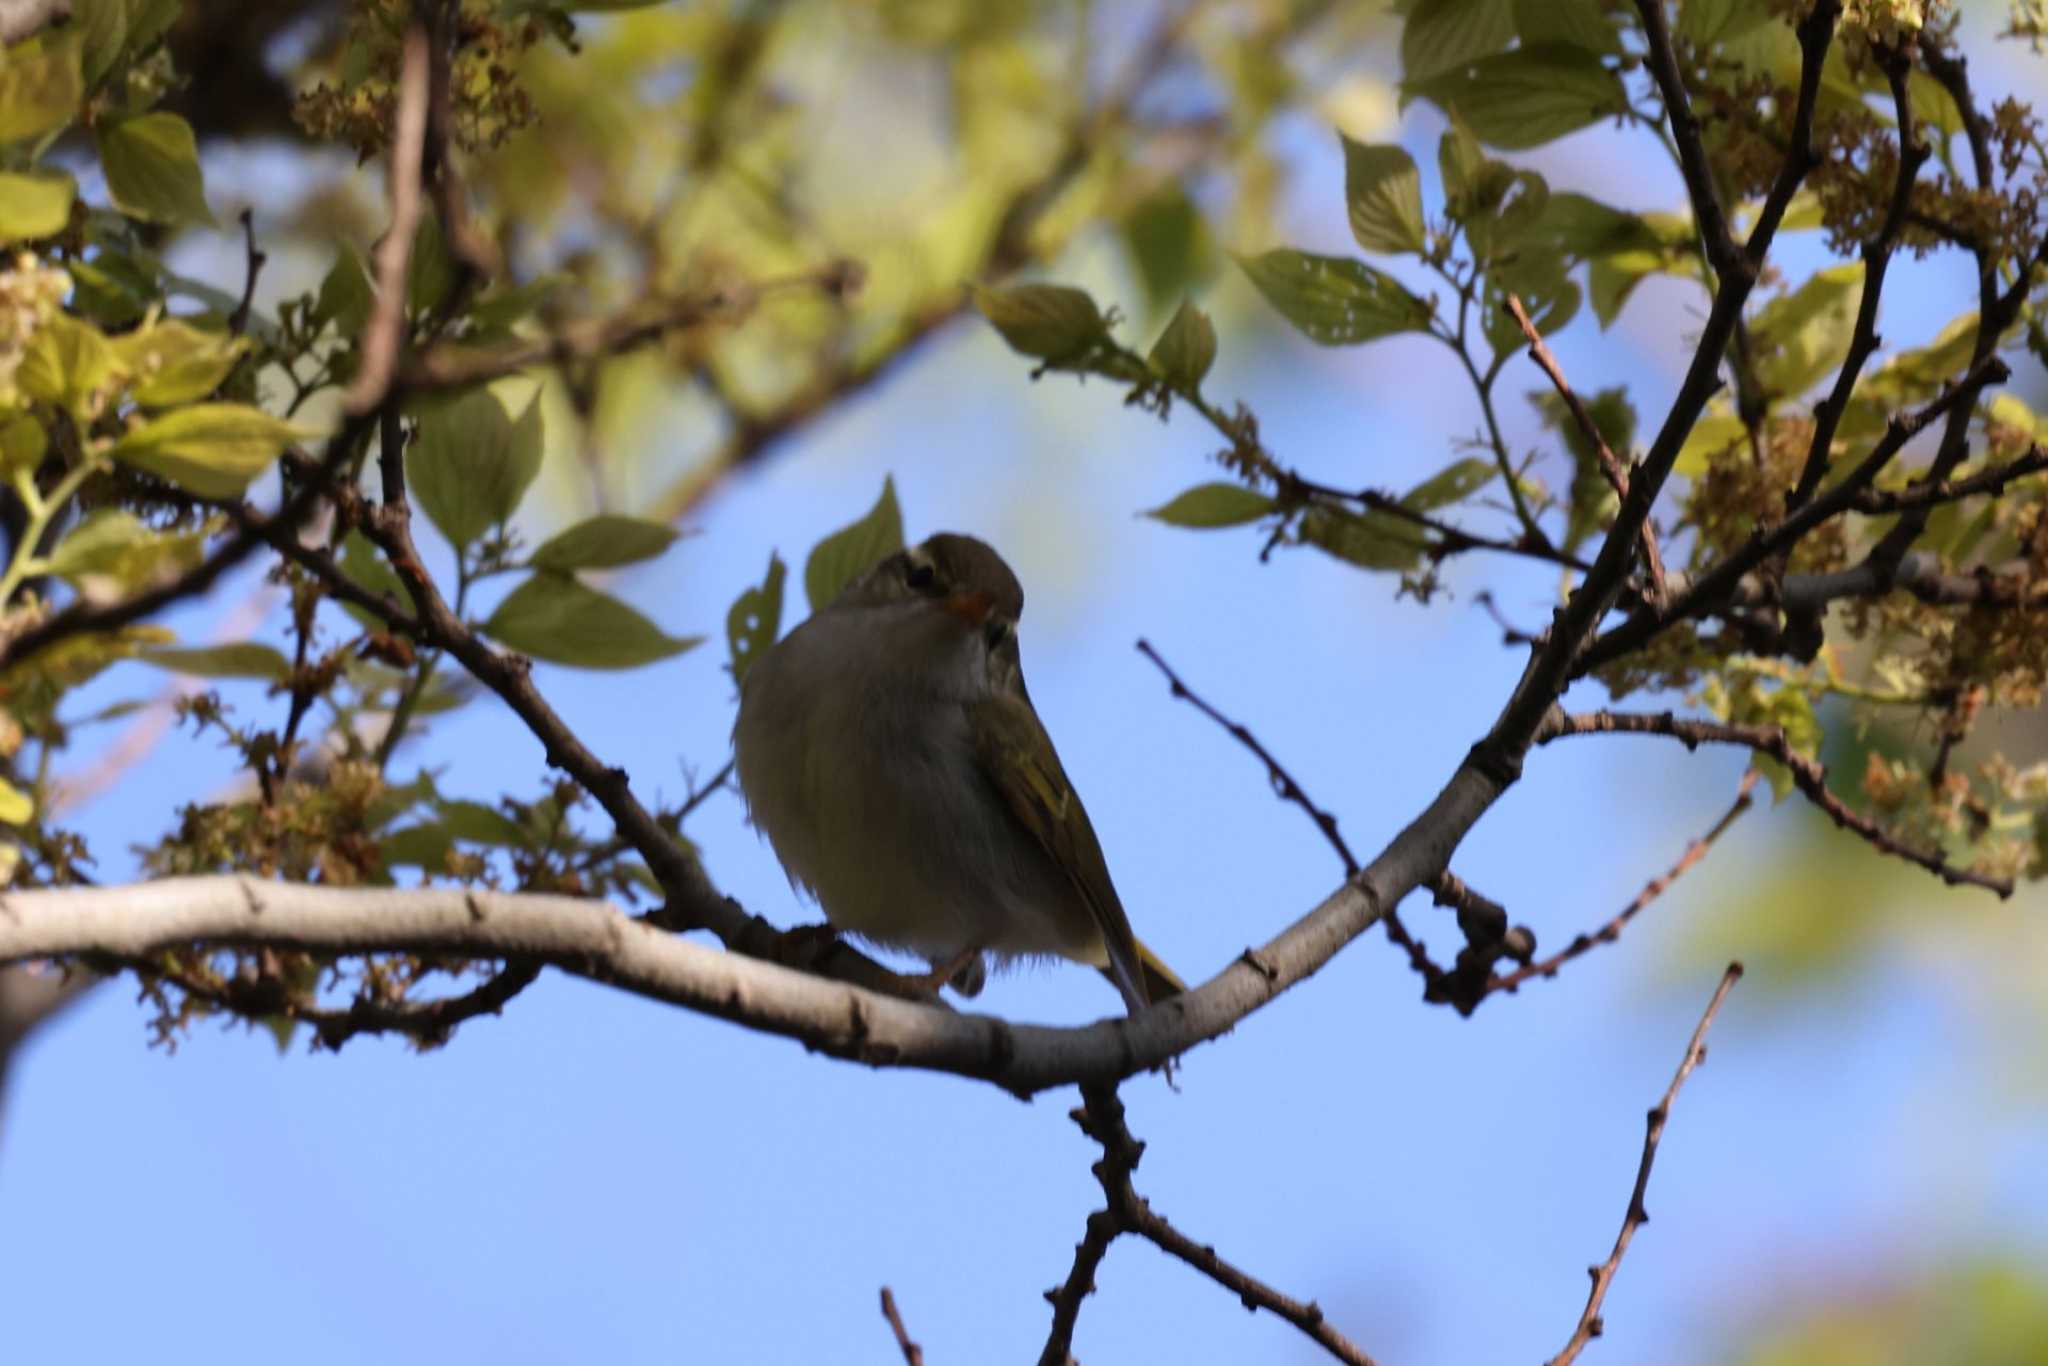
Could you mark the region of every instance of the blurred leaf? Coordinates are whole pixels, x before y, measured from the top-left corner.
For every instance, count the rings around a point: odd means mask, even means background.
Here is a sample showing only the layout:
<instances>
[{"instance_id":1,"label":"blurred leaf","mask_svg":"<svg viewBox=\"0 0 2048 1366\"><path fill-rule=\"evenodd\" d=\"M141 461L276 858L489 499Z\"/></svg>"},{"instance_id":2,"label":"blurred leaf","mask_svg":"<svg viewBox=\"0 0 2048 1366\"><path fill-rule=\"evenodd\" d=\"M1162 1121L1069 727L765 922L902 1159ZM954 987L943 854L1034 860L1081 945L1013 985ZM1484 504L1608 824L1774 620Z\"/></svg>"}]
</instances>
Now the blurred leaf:
<instances>
[{"instance_id":1,"label":"blurred leaf","mask_svg":"<svg viewBox=\"0 0 2048 1366\"><path fill-rule=\"evenodd\" d=\"M239 496L255 476L275 460L286 444L308 435L302 429L249 405L230 403L203 403L170 411L126 432L111 450L113 458L155 475L201 497L228 498Z\"/></svg>"},{"instance_id":2,"label":"blurred leaf","mask_svg":"<svg viewBox=\"0 0 2048 1366\"><path fill-rule=\"evenodd\" d=\"M1512 255L1527 234L1538 226L1545 214L1549 197L1548 183L1536 172L1516 169L1496 161L1486 161L1455 215L1462 222L1475 257L1484 263ZM1525 257L1520 268L1542 267L1546 277L1561 277L1564 262L1550 258L1554 253L1543 258Z\"/></svg>"},{"instance_id":3,"label":"blurred leaf","mask_svg":"<svg viewBox=\"0 0 2048 1366\"><path fill-rule=\"evenodd\" d=\"M1674 472L1690 478L1697 478L1706 473L1716 456L1746 441L1747 429L1736 415L1723 413L1710 413L1702 416L1687 435L1674 464Z\"/></svg>"},{"instance_id":4,"label":"blurred leaf","mask_svg":"<svg viewBox=\"0 0 2048 1366\"><path fill-rule=\"evenodd\" d=\"M1001 288L971 287L975 306L1017 352L1040 359L1059 361L1072 360L1108 338L1107 321L1090 295L1080 289L1064 286L1029 284Z\"/></svg>"},{"instance_id":5,"label":"blurred leaf","mask_svg":"<svg viewBox=\"0 0 2048 1366\"><path fill-rule=\"evenodd\" d=\"M110 578L131 593L195 566L202 557L205 529L171 533L152 529L122 508L98 508L65 534L48 556L48 571L79 587L83 580L96 576Z\"/></svg>"},{"instance_id":6,"label":"blurred leaf","mask_svg":"<svg viewBox=\"0 0 2048 1366\"><path fill-rule=\"evenodd\" d=\"M1418 512L1428 512L1460 502L1493 480L1499 473L1498 465L1493 460L1473 457L1455 461L1411 490L1400 499L1402 505Z\"/></svg>"},{"instance_id":7,"label":"blurred leaf","mask_svg":"<svg viewBox=\"0 0 2048 1366\"><path fill-rule=\"evenodd\" d=\"M496 808L470 800L454 799L437 802L441 828L454 838L473 843L499 847L525 847L530 842L521 826Z\"/></svg>"},{"instance_id":8,"label":"blurred leaf","mask_svg":"<svg viewBox=\"0 0 2048 1366\"><path fill-rule=\"evenodd\" d=\"M449 855L453 852L454 837L442 824L429 822L401 828L386 835L379 842L379 856L386 867L416 866L430 873L442 872L447 868Z\"/></svg>"},{"instance_id":9,"label":"blurred leaf","mask_svg":"<svg viewBox=\"0 0 2048 1366\"><path fill-rule=\"evenodd\" d=\"M455 282L457 266L434 212L424 211L421 217L407 265L407 311L414 316L430 313L446 299Z\"/></svg>"},{"instance_id":10,"label":"blurred leaf","mask_svg":"<svg viewBox=\"0 0 2048 1366\"><path fill-rule=\"evenodd\" d=\"M0 484L10 481L17 472L32 471L40 464L48 446L47 433L41 422L27 412L17 412L0 421Z\"/></svg>"},{"instance_id":11,"label":"blurred leaf","mask_svg":"<svg viewBox=\"0 0 2048 1366\"><path fill-rule=\"evenodd\" d=\"M1142 201L1125 219L1122 228L1125 245L1149 305L1158 310L1213 274L1215 249L1207 228L1194 202L1182 188L1175 185Z\"/></svg>"},{"instance_id":12,"label":"blurred leaf","mask_svg":"<svg viewBox=\"0 0 2048 1366\"><path fill-rule=\"evenodd\" d=\"M847 584L883 558L903 548L902 520L891 477L885 477L884 487L874 506L861 518L818 542L807 559L804 574L806 595L813 614L831 602Z\"/></svg>"},{"instance_id":13,"label":"blurred leaf","mask_svg":"<svg viewBox=\"0 0 2048 1366\"><path fill-rule=\"evenodd\" d=\"M131 216L169 224L196 223L212 226L215 221L205 199L202 173L191 126L179 115L160 111L98 126L95 135L110 196L117 207Z\"/></svg>"},{"instance_id":14,"label":"blurred leaf","mask_svg":"<svg viewBox=\"0 0 2048 1366\"><path fill-rule=\"evenodd\" d=\"M291 674L291 663L274 647L257 642L239 642L206 647L153 649L141 652L135 657L140 661L171 672L209 678L247 678L281 682Z\"/></svg>"},{"instance_id":15,"label":"blurred leaf","mask_svg":"<svg viewBox=\"0 0 2048 1366\"><path fill-rule=\"evenodd\" d=\"M79 41L73 32L47 32L0 50L0 144L34 139L65 125L76 115L84 97Z\"/></svg>"},{"instance_id":16,"label":"blurred leaf","mask_svg":"<svg viewBox=\"0 0 2048 1366\"><path fill-rule=\"evenodd\" d=\"M64 313L56 313L43 320L29 340L13 379L26 396L64 408L80 425L87 423L95 395L111 391L120 369L116 353L104 335L94 326Z\"/></svg>"},{"instance_id":17,"label":"blurred leaf","mask_svg":"<svg viewBox=\"0 0 2048 1366\"><path fill-rule=\"evenodd\" d=\"M111 340L123 368L134 377L131 393L140 404L155 407L178 405L206 397L218 387L252 344L245 338L201 330L185 322L171 318Z\"/></svg>"},{"instance_id":18,"label":"blurred leaf","mask_svg":"<svg viewBox=\"0 0 2048 1366\"><path fill-rule=\"evenodd\" d=\"M1675 244L1665 241L1641 216L1614 208L1580 193L1559 191L1548 196L1539 219L1531 227L1527 241L1581 259L1607 255L1622 251L1661 252ZM1674 245L1683 247L1685 238Z\"/></svg>"},{"instance_id":19,"label":"blurred leaf","mask_svg":"<svg viewBox=\"0 0 2048 1366\"><path fill-rule=\"evenodd\" d=\"M374 305L375 292L362 257L352 245L344 243L338 249L335 261L323 279L317 296L313 315L316 320L333 323L341 337L353 338L360 333Z\"/></svg>"},{"instance_id":20,"label":"blurred leaf","mask_svg":"<svg viewBox=\"0 0 2048 1366\"><path fill-rule=\"evenodd\" d=\"M729 609L726 625L730 655L729 669L736 683L741 683L750 667L777 640L782 615L786 565L773 551L763 582L742 592Z\"/></svg>"},{"instance_id":21,"label":"blurred leaf","mask_svg":"<svg viewBox=\"0 0 2048 1366\"><path fill-rule=\"evenodd\" d=\"M428 408L419 419L418 434L406 453L407 480L422 509L454 547L467 547L489 529L510 520L541 468L542 426L537 394L514 420L494 392L482 388Z\"/></svg>"},{"instance_id":22,"label":"blurred leaf","mask_svg":"<svg viewBox=\"0 0 2048 1366\"><path fill-rule=\"evenodd\" d=\"M0 244L51 236L62 230L68 222L76 190L72 177L64 171L45 170L21 173L0 171Z\"/></svg>"},{"instance_id":23,"label":"blurred leaf","mask_svg":"<svg viewBox=\"0 0 2048 1366\"><path fill-rule=\"evenodd\" d=\"M27 824L33 817L35 809L33 799L4 778L0 776L0 823L19 826Z\"/></svg>"},{"instance_id":24,"label":"blurred leaf","mask_svg":"<svg viewBox=\"0 0 2048 1366\"><path fill-rule=\"evenodd\" d=\"M635 609L568 576L544 571L535 573L508 595L484 624L483 631L510 648L538 659L584 668L621 669L636 667L682 653L702 642L700 637L670 637Z\"/></svg>"},{"instance_id":25,"label":"blurred leaf","mask_svg":"<svg viewBox=\"0 0 2048 1366\"><path fill-rule=\"evenodd\" d=\"M1184 392L1196 392L1213 363L1217 349L1217 336L1210 318L1190 302L1184 301L1152 348L1149 359L1155 370L1173 387Z\"/></svg>"},{"instance_id":26,"label":"blurred leaf","mask_svg":"<svg viewBox=\"0 0 2048 1366\"><path fill-rule=\"evenodd\" d=\"M1835 369L1848 353L1864 277L1864 263L1857 261L1820 270L1797 289L1770 301L1751 322L1751 335L1757 344L1756 371L1766 391L1776 397L1797 397Z\"/></svg>"},{"instance_id":27,"label":"blurred leaf","mask_svg":"<svg viewBox=\"0 0 2048 1366\"><path fill-rule=\"evenodd\" d=\"M1223 528L1243 525L1271 513L1277 505L1271 497L1235 484L1210 482L1187 489L1162 506L1148 510L1144 515L1175 526L1204 529Z\"/></svg>"},{"instance_id":28,"label":"blurred leaf","mask_svg":"<svg viewBox=\"0 0 2048 1366\"><path fill-rule=\"evenodd\" d=\"M584 568L606 568L639 562L661 555L680 535L666 524L627 516L603 514L573 525L548 540L531 555L531 564L538 569L569 570Z\"/></svg>"},{"instance_id":29,"label":"blurred leaf","mask_svg":"<svg viewBox=\"0 0 2048 1366\"><path fill-rule=\"evenodd\" d=\"M1400 34L1403 81L1416 80L1497 52L1506 47L1515 34L1515 0L1413 0Z\"/></svg>"},{"instance_id":30,"label":"blurred leaf","mask_svg":"<svg viewBox=\"0 0 2048 1366\"><path fill-rule=\"evenodd\" d=\"M1548 336L1568 325L1582 303L1582 291L1565 273L1565 263L1557 256L1541 253L1523 253L1512 265L1495 269L1487 279L1484 327L1489 342L1497 353L1509 352L1525 344L1526 338L1508 306L1507 297L1510 292L1520 297L1539 335Z\"/></svg>"},{"instance_id":31,"label":"blurred leaf","mask_svg":"<svg viewBox=\"0 0 2048 1366\"><path fill-rule=\"evenodd\" d=\"M1619 78L1590 53L1556 44L1496 54L1404 85L1404 96L1425 98L1445 109L1457 109L1481 141L1508 150L1527 150L1628 110L1627 93Z\"/></svg>"},{"instance_id":32,"label":"blurred leaf","mask_svg":"<svg viewBox=\"0 0 2048 1366\"><path fill-rule=\"evenodd\" d=\"M1621 49L1619 32L1601 0L1512 0L1517 34L1524 48L1556 43L1598 54L1618 53Z\"/></svg>"},{"instance_id":33,"label":"blurred leaf","mask_svg":"<svg viewBox=\"0 0 2048 1366\"><path fill-rule=\"evenodd\" d=\"M1677 33L1692 43L1708 46L1737 37L1771 21L1775 18L1770 0L1684 0L1680 7Z\"/></svg>"},{"instance_id":34,"label":"blurred leaf","mask_svg":"<svg viewBox=\"0 0 2048 1366\"><path fill-rule=\"evenodd\" d=\"M1267 301L1309 338L1323 345L1349 345L1401 332L1425 330L1433 315L1429 304L1411 294L1392 277L1360 261L1281 249L1250 258L1238 257L1239 264Z\"/></svg>"},{"instance_id":35,"label":"blurred leaf","mask_svg":"<svg viewBox=\"0 0 2048 1366\"><path fill-rule=\"evenodd\" d=\"M1411 156L1400 146L1360 144L1340 134L1345 162L1347 210L1354 237L1366 250L1393 253L1421 253L1427 245L1418 170Z\"/></svg>"},{"instance_id":36,"label":"blurred leaf","mask_svg":"<svg viewBox=\"0 0 2048 1366\"><path fill-rule=\"evenodd\" d=\"M1427 547L1426 534L1410 523L1381 511L1358 514L1321 506L1310 511L1301 523L1301 539L1340 559L1372 570L1407 571L1419 564L1423 550Z\"/></svg>"},{"instance_id":37,"label":"blurred leaf","mask_svg":"<svg viewBox=\"0 0 2048 1366\"><path fill-rule=\"evenodd\" d=\"M1456 109L1447 110L1448 126L1439 143L1439 166L1447 212L1452 219L1462 221L1467 204L1487 163L1483 148Z\"/></svg>"},{"instance_id":38,"label":"blurred leaf","mask_svg":"<svg viewBox=\"0 0 2048 1366\"><path fill-rule=\"evenodd\" d=\"M359 531L351 530L342 543L338 566L345 576L369 594L385 598L398 605L408 603L408 596L396 572L378 549ZM352 603L342 602L343 609L363 626L374 629L382 629L387 625L382 617Z\"/></svg>"},{"instance_id":39,"label":"blurred leaf","mask_svg":"<svg viewBox=\"0 0 2048 1366\"><path fill-rule=\"evenodd\" d=\"M120 55L128 37L128 11L132 0L82 0L73 5L73 18L79 29L81 48L81 67L85 86L95 87Z\"/></svg>"}]
</instances>

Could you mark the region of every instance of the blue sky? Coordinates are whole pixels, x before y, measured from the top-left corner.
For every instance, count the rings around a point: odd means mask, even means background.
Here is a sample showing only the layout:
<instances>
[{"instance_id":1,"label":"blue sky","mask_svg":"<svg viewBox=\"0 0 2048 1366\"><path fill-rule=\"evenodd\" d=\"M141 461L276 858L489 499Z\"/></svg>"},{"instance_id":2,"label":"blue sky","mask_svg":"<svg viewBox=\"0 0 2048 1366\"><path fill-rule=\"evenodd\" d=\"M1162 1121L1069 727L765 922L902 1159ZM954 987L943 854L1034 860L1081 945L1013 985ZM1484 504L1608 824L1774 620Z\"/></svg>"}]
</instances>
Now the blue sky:
<instances>
[{"instance_id":1,"label":"blue sky","mask_svg":"<svg viewBox=\"0 0 2048 1366\"><path fill-rule=\"evenodd\" d=\"M552 974L511 1007L430 1056L371 1039L335 1055L278 1054L265 1035L200 1027L172 1054L150 1050L129 987L104 988L33 1042L13 1078L0 1161L0 1273L18 1360L790 1362L898 1360L874 1301L887 1283L934 1364L1034 1357L1096 1189L1063 1092L1024 1105L983 1085L867 1070ZM1003 548L1029 594L1021 633L1033 695L1092 814L1134 924L1185 977L1202 978L1314 905L1340 873L1311 824L1273 799L1254 760L1168 691L1132 645L1142 635L1217 706L1253 727L1367 854L1423 806L1488 722L1522 664L1471 596L1485 586L1517 620L1538 621L1554 582L1508 565L1456 562L1434 607L1391 602L1390 583L1301 552L1257 564L1255 532L1190 534L1134 516L1208 476L1213 434L1125 411L1107 385L1041 381L973 323L722 491L690 540L612 586L673 631L711 633L775 547L793 563L895 475L909 534L970 530ZM1563 1344L1619 1220L1652 1104L1719 974L1692 938L1809 831L1797 805L1754 812L1615 945L1466 1019L1419 1003L1419 983L1377 933L1185 1065L1174 1090L1152 1076L1126 1086L1144 1194L1186 1230L1292 1294L1318 1298L1345 1332L1387 1362L1539 1359ZM2012 1022L1973 990L1975 959L1936 966L1907 948L1820 986L1758 973L1736 991L1670 1126L1639 1235L1588 1361L1718 1361L1752 1316L1829 1288L1916 1274L1988 1245L2048 1256L2041 1099L1978 1063ZM1551 746L1460 850L1453 866L1554 946L1612 914L1728 805L1742 762L1643 740ZM1442 466L1479 419L1447 356L1419 341L1329 353L1259 324L1236 280L1214 296L1225 330L1212 392L1250 401L1272 446L1310 472L1401 488ZM626 675L538 668L540 685L598 754L627 766L644 795L672 800L725 759L733 702L717 645ZM1116 1246L1080 1322L1081 1360L1316 1361L1313 1347L1144 1244ZM1693 292L1652 284L1608 335L1583 322L1558 349L1582 388L1630 382L1646 414L1662 411ZM177 737L81 817L110 876L129 865L119 852L227 775L226 755ZM532 795L545 777L540 747L488 701L441 727L427 752L449 793ZM718 884L779 923L813 919L726 793L690 825ZM1020 1019L1086 1021L1118 1007L1095 974L1056 966L998 978L975 1006ZM1903 903L2006 932L2013 962L2043 962L2039 895L1990 912L1901 867L1888 884ZM1298 128L1296 244L1347 250L1334 146ZM1885 335L1908 346L1961 308L1949 269L1906 267L1889 299ZM1584 137L1544 161L1555 183L1668 207L1676 179L1592 160ZM1446 958L1456 937L1447 914L1411 901L1407 919ZM177 620L193 636L254 585L246 578ZM144 693L162 681L130 665L106 686ZM1430 166L1435 134L1419 113L1406 140ZM1537 440L1525 404L1508 403L1512 442ZM1066 272L1116 293L1099 261ZM1541 382L1515 361L1507 395Z\"/></svg>"}]
</instances>

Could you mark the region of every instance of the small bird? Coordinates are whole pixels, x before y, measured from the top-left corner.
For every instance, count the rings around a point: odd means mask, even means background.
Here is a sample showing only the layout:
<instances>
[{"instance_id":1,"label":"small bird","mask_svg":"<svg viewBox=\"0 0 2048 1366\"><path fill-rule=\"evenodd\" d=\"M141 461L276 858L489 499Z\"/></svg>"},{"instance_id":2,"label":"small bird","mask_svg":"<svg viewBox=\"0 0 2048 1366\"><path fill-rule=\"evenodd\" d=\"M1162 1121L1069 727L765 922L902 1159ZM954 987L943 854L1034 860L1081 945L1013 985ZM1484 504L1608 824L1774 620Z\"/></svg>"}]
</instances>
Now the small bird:
<instances>
[{"instance_id":1,"label":"small bird","mask_svg":"<svg viewBox=\"0 0 2048 1366\"><path fill-rule=\"evenodd\" d=\"M792 881L813 891L831 925L875 943L916 953L933 964L929 983L977 994L988 963L1055 955L1098 967L1116 984L1132 1014L1185 986L1134 937L1090 821L1025 690L1016 631L1024 596L1015 574L989 545L970 536L942 533L882 559L755 661L744 676L734 736L739 779L755 824L766 834Z\"/></svg>"}]
</instances>

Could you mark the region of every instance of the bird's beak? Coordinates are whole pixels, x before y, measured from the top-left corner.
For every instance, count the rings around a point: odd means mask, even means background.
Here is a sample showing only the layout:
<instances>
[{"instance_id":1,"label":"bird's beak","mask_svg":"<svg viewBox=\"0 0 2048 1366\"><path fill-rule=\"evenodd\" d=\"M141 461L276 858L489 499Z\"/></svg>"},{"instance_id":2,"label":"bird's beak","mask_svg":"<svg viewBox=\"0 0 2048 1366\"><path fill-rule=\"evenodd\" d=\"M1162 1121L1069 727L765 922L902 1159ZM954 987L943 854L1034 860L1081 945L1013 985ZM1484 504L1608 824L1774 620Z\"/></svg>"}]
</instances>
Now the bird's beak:
<instances>
[{"instance_id":1,"label":"bird's beak","mask_svg":"<svg viewBox=\"0 0 2048 1366\"><path fill-rule=\"evenodd\" d=\"M993 595L979 590L955 593L946 598L944 604L945 609L971 628L981 628L989 618L995 606Z\"/></svg>"}]
</instances>

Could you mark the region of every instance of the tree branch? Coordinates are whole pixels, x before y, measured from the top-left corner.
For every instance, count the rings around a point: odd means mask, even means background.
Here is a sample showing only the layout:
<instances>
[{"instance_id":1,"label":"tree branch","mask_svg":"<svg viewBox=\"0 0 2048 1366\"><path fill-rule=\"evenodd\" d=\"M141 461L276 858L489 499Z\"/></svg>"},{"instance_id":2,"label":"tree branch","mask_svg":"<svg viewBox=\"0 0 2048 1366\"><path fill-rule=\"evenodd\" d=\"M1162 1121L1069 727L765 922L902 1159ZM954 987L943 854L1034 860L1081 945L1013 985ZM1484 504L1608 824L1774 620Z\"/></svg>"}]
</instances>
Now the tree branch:
<instances>
[{"instance_id":1,"label":"tree branch","mask_svg":"<svg viewBox=\"0 0 2048 1366\"><path fill-rule=\"evenodd\" d=\"M891 1289L885 1285L880 1292L881 1311L892 1330L895 1340L906 1366L924 1366L924 1356L922 1348L911 1339L896 1305Z\"/></svg>"},{"instance_id":2,"label":"tree branch","mask_svg":"<svg viewBox=\"0 0 2048 1366\"><path fill-rule=\"evenodd\" d=\"M1648 1112L1644 1145L1629 1202L1613 1249L1604 1263L1588 1269L1592 1284L1587 1304L1567 1345L1546 1366L1570 1366L1592 1339L1604 1330L1600 1310L1634 1234L1649 1218L1644 1202L1647 1184L1661 1138L1677 1095L1689 1076L1706 1059L1705 1037L1730 990L1744 973L1741 963L1730 963L1693 1033L1671 1083L1656 1106Z\"/></svg>"},{"instance_id":3,"label":"tree branch","mask_svg":"<svg viewBox=\"0 0 2048 1366\"><path fill-rule=\"evenodd\" d=\"M420 216L421 171L429 101L430 42L426 27L416 21L408 25L404 36L395 115L389 153L390 224L376 251L377 295L361 339L359 371L343 398L344 410L355 416L377 409L389 391L403 341L408 266Z\"/></svg>"}]
</instances>

